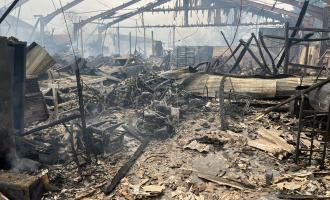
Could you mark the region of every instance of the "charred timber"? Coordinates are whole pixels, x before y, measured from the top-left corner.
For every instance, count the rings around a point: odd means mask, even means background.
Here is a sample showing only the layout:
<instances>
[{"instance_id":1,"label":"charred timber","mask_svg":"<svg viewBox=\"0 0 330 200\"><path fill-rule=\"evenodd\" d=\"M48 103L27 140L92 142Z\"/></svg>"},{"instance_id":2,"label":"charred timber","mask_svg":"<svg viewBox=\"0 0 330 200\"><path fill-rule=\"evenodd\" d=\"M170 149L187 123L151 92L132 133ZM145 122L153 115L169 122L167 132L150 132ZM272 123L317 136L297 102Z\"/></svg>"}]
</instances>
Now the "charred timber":
<instances>
[{"instance_id":1,"label":"charred timber","mask_svg":"<svg viewBox=\"0 0 330 200\"><path fill-rule=\"evenodd\" d=\"M63 118L52 122L48 124L40 126L25 132L22 136L26 136L42 130L59 125L73 120L81 117L81 115L79 114L76 114L66 117Z\"/></svg>"}]
</instances>

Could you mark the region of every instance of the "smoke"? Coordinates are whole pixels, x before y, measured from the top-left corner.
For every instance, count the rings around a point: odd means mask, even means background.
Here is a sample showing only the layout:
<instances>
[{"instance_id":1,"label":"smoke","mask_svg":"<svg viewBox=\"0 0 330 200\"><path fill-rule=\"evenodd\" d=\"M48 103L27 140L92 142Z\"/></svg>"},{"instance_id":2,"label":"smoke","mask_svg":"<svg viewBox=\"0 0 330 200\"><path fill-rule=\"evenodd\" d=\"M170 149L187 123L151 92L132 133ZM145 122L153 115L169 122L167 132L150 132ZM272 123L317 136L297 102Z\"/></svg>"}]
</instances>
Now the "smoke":
<instances>
[{"instance_id":1,"label":"smoke","mask_svg":"<svg viewBox=\"0 0 330 200\"><path fill-rule=\"evenodd\" d=\"M3 157L1 159L1 168L6 170L10 170L14 172L26 172L30 173L34 172L40 168L40 163L37 162L30 159L24 158L19 158L14 147L11 147L8 151L7 149L7 154Z\"/></svg>"},{"instance_id":2,"label":"smoke","mask_svg":"<svg viewBox=\"0 0 330 200\"><path fill-rule=\"evenodd\" d=\"M11 161L11 167L12 165L11 171L16 172L27 172L31 173L36 171L40 168L41 164L39 162L31 160L32 159L22 158L17 158L17 157Z\"/></svg>"}]
</instances>

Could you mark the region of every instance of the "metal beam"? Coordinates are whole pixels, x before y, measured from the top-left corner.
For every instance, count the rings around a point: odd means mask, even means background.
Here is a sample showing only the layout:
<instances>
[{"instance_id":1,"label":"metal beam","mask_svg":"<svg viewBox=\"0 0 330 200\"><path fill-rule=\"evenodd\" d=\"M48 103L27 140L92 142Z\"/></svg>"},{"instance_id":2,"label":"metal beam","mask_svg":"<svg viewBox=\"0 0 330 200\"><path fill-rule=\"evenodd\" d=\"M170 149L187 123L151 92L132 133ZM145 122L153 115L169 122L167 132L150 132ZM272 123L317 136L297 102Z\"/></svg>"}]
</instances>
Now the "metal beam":
<instances>
[{"instance_id":1,"label":"metal beam","mask_svg":"<svg viewBox=\"0 0 330 200\"><path fill-rule=\"evenodd\" d=\"M232 26L236 26L234 27L238 26L232 23L217 23L215 24L190 24L187 26L183 24L184 25L153 25L135 26L119 26L119 28L125 28L129 29L134 28L171 28L175 27L180 28L185 28L204 27L223 27L228 26L226 27ZM262 23L257 23L259 24L253 23L241 23L240 26L246 26L265 25L283 25L283 22L266 22Z\"/></svg>"},{"instance_id":2,"label":"metal beam","mask_svg":"<svg viewBox=\"0 0 330 200\"><path fill-rule=\"evenodd\" d=\"M188 26L189 22L189 9L190 5L189 4L189 0L183 0L184 14L184 22L185 26Z\"/></svg>"},{"instance_id":3,"label":"metal beam","mask_svg":"<svg viewBox=\"0 0 330 200\"><path fill-rule=\"evenodd\" d=\"M290 11L285 10L274 7L261 2L254 1L248 0L243 0L243 4L248 5L256 6L256 8L261 8L266 9L270 11L275 11L279 13L287 15L293 17L290 15ZM322 8L315 5L311 5L308 10L308 13L317 18L321 20L322 20L322 16L323 10ZM297 8L302 8L302 3L298 1L294 0L276 0L279 2L287 4L293 6ZM222 0L213 0L208 2L211 6L211 3L217 5L221 5L226 2L226 3L230 2L240 3L241 0L236 1Z\"/></svg>"},{"instance_id":4,"label":"metal beam","mask_svg":"<svg viewBox=\"0 0 330 200\"><path fill-rule=\"evenodd\" d=\"M323 14L323 8L319 7L315 5L309 5L307 12L308 13L317 18L321 20L323 19L322 16L323 18L322 12ZM302 3L295 0L277 0L280 2L296 7L301 9L303 4Z\"/></svg>"},{"instance_id":5,"label":"metal beam","mask_svg":"<svg viewBox=\"0 0 330 200\"><path fill-rule=\"evenodd\" d=\"M110 27L111 26L127 19L134 16L144 12L145 11L149 10L166 3L172 0L155 0L157 1L148 4L140 8L139 8L135 11L127 13L114 20L111 22L100 28L101 31L103 31Z\"/></svg>"},{"instance_id":6,"label":"metal beam","mask_svg":"<svg viewBox=\"0 0 330 200\"><path fill-rule=\"evenodd\" d=\"M17 3L14 7L13 10L21 6L29 1L30 0L21 0L18 2ZM0 7L0 12L4 12L2 11L6 10L6 7L2 7L1 9Z\"/></svg>"},{"instance_id":7,"label":"metal beam","mask_svg":"<svg viewBox=\"0 0 330 200\"><path fill-rule=\"evenodd\" d=\"M43 16L43 21L44 25L48 24L50 21L62 12L62 8L60 8L58 9L44 17ZM63 5L63 10L65 11L79 4L85 0L75 0L69 3L64 6Z\"/></svg>"},{"instance_id":8,"label":"metal beam","mask_svg":"<svg viewBox=\"0 0 330 200\"><path fill-rule=\"evenodd\" d=\"M264 12L260 12L260 9L254 7L250 7L246 5L244 5L242 9L246 12L255 14L256 15L265 17L280 21L284 21L284 19L282 15L271 11L265 10L262 11ZM237 4L229 3L225 2L220 5L212 6L197 6L189 7L188 10L191 11L207 11L223 9L230 9L237 8ZM145 12L159 13L174 12L181 12L185 10L185 8L181 6L180 7L168 8L157 8L146 11Z\"/></svg>"},{"instance_id":9,"label":"metal beam","mask_svg":"<svg viewBox=\"0 0 330 200\"><path fill-rule=\"evenodd\" d=\"M230 3L234 4L238 7L240 7L242 1L243 5L244 6L242 7L247 6L251 8L256 8L260 10L265 10L276 13L288 16L289 17L297 19L300 16L297 13L271 6L264 3L259 2L251 0L214 0L209 2L211 3L209 4L213 3L216 5L220 6L224 3ZM309 19L305 19L306 21Z\"/></svg>"},{"instance_id":10,"label":"metal beam","mask_svg":"<svg viewBox=\"0 0 330 200\"><path fill-rule=\"evenodd\" d=\"M0 20L0 25L3 21L9 14L14 8L19 1L20 0L15 0L9 7L1 17Z\"/></svg>"},{"instance_id":11,"label":"metal beam","mask_svg":"<svg viewBox=\"0 0 330 200\"><path fill-rule=\"evenodd\" d=\"M289 11L288 11L284 9L277 8L272 6L257 2L249 0L244 0L243 3L243 5L245 5L262 9L275 12L276 13L282 14L287 16L292 17L298 18L299 16L299 14ZM238 5L242 4L241 3L241 0L231 0L232 2L237 4Z\"/></svg>"},{"instance_id":12,"label":"metal beam","mask_svg":"<svg viewBox=\"0 0 330 200\"><path fill-rule=\"evenodd\" d=\"M130 0L130 1L121 5L111 9L107 11L91 17L85 20L83 20L79 23L76 23L75 25L76 29L80 29L81 28L87 24L95 20L102 18L109 17L110 17L117 13L116 12L132 5L141 1L142 0Z\"/></svg>"},{"instance_id":13,"label":"metal beam","mask_svg":"<svg viewBox=\"0 0 330 200\"><path fill-rule=\"evenodd\" d=\"M16 5L14 8L15 9L21 6L29 1L30 0L20 0Z\"/></svg>"}]
</instances>

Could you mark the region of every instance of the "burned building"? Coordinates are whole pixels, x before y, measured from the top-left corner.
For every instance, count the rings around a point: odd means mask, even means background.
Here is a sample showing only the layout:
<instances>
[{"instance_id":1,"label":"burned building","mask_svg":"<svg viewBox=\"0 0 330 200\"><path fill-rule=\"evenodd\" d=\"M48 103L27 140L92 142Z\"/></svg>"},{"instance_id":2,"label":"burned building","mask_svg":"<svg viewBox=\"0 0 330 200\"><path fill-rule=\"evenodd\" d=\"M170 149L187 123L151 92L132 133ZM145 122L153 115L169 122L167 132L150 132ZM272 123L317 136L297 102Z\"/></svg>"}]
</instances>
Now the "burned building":
<instances>
[{"instance_id":1,"label":"burned building","mask_svg":"<svg viewBox=\"0 0 330 200\"><path fill-rule=\"evenodd\" d=\"M67 199L168 199L188 200L215 199L330 199L329 157L330 131L329 25L329 1L318 2L289 0L268 1L264 0L127 0L122 2L102 0L97 6L90 0L53 1L50 9L41 3L38 13L24 14L24 6L34 5L34 0L24 1L15 0L1 8L0 31L0 199L10 200ZM23 16L35 15L33 21L20 18L21 11ZM26 35L19 34L26 27Z\"/></svg>"}]
</instances>

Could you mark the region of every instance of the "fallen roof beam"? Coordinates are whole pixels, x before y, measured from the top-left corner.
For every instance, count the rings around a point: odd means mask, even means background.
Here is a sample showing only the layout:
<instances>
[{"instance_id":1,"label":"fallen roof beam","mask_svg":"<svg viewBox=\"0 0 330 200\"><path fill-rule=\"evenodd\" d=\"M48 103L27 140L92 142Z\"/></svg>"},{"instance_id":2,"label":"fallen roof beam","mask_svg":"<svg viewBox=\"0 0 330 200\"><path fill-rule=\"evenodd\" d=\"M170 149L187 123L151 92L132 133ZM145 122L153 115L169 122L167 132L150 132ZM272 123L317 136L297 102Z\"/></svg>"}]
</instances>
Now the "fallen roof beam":
<instances>
[{"instance_id":1,"label":"fallen roof beam","mask_svg":"<svg viewBox=\"0 0 330 200\"><path fill-rule=\"evenodd\" d=\"M19 136L26 136L34 133L48 128L53 127L57 125L63 124L63 123L67 122L80 118L81 116L81 115L76 113L71 115L55 121L51 122L48 124L37 127L27 131L21 135Z\"/></svg>"},{"instance_id":2,"label":"fallen roof beam","mask_svg":"<svg viewBox=\"0 0 330 200\"><path fill-rule=\"evenodd\" d=\"M110 27L111 26L127 19L134 16L161 5L166 3L172 0L158 0L156 1L148 4L142 7L137 9L136 11L130 12L123 15L109 23L100 28L101 31L103 31Z\"/></svg>"}]
</instances>

